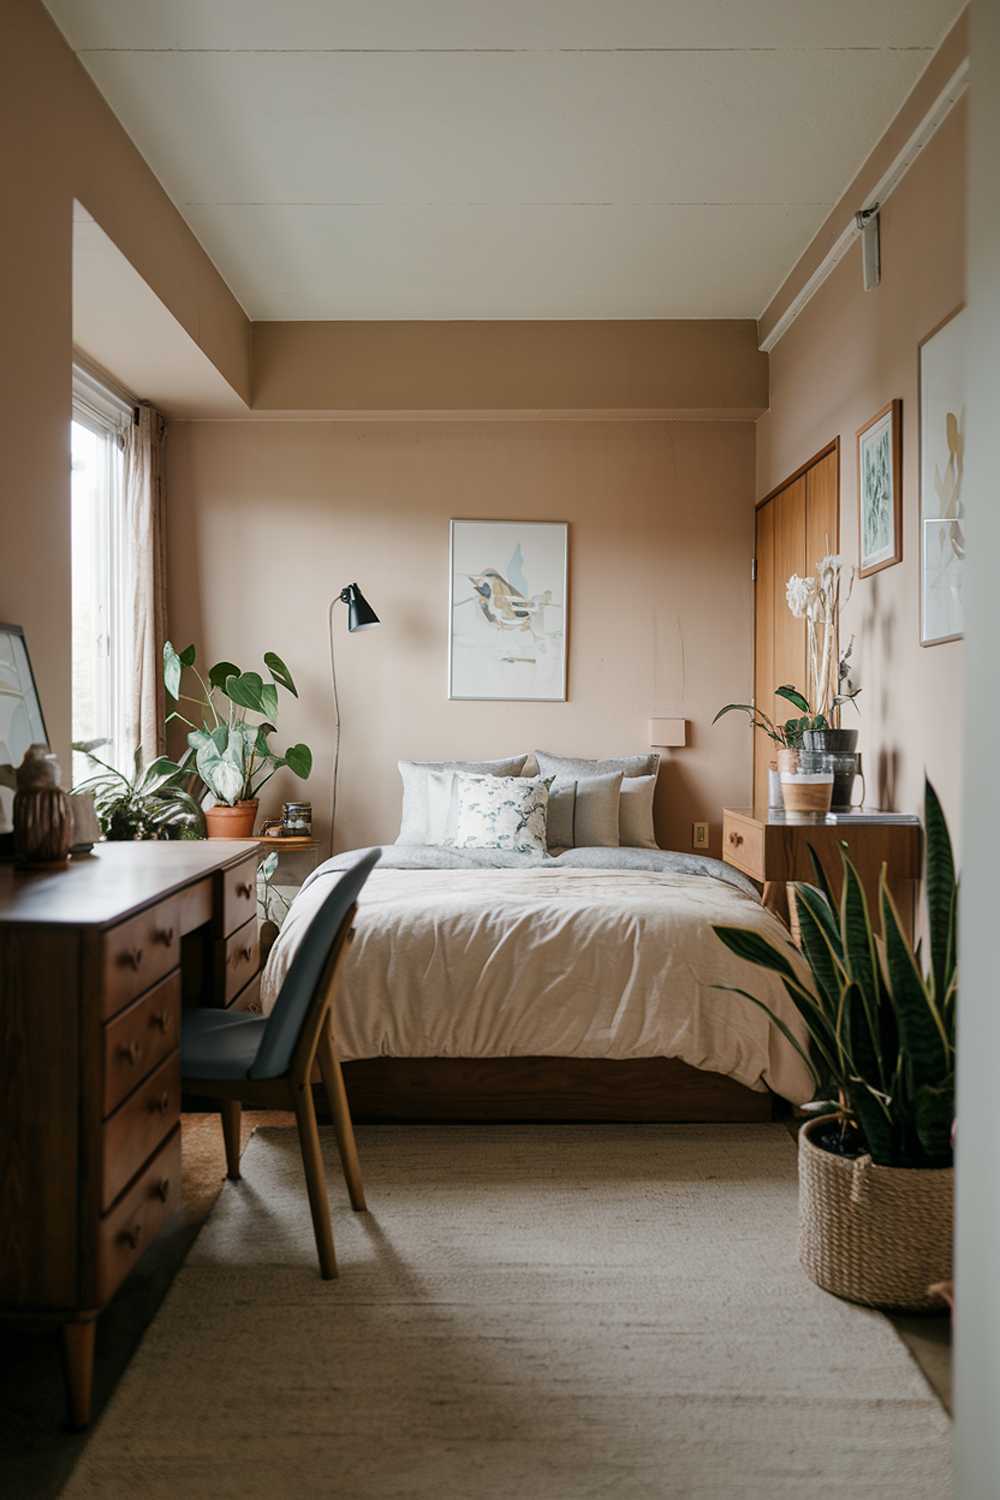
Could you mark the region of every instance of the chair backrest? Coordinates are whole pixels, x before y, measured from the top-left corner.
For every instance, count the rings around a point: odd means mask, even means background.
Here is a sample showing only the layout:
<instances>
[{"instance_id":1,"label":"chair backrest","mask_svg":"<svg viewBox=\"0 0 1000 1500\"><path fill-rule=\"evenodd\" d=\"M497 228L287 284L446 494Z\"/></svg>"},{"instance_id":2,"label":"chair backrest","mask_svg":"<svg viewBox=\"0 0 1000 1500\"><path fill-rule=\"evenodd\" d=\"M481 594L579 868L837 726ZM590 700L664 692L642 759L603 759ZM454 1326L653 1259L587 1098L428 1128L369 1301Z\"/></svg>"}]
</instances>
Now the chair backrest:
<instances>
[{"instance_id":1,"label":"chair backrest","mask_svg":"<svg viewBox=\"0 0 1000 1500\"><path fill-rule=\"evenodd\" d=\"M278 1078L288 1072L299 1038L312 1011L325 1002L327 983L338 952L345 938L355 901L382 852L377 847L363 855L344 872L315 914L299 944L267 1023L256 1057L248 1072L248 1077L258 1079Z\"/></svg>"}]
</instances>

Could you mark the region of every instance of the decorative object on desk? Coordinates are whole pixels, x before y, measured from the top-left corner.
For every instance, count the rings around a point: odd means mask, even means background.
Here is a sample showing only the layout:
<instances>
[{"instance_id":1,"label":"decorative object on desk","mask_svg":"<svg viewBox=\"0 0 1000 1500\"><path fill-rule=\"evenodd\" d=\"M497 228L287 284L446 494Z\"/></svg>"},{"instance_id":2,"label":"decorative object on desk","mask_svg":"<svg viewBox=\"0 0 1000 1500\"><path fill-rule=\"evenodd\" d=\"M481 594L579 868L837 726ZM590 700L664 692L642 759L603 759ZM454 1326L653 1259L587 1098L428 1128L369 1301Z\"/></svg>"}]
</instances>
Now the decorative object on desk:
<instances>
[{"instance_id":1,"label":"decorative object on desk","mask_svg":"<svg viewBox=\"0 0 1000 1500\"><path fill-rule=\"evenodd\" d=\"M100 770L74 788L74 799L90 793L103 835L111 842L135 840L196 839L205 837L205 820L201 807L184 787L185 773L180 765L167 757L159 757L143 769L141 748L135 749L131 776L127 776L94 753L106 740L74 742L73 750L87 756Z\"/></svg>"},{"instance_id":2,"label":"decorative object on desk","mask_svg":"<svg viewBox=\"0 0 1000 1500\"><path fill-rule=\"evenodd\" d=\"M47 744L48 736L22 627L11 624L0 624L0 842L4 852L13 853L12 821L17 769L31 745Z\"/></svg>"},{"instance_id":3,"label":"decorative object on desk","mask_svg":"<svg viewBox=\"0 0 1000 1500\"><path fill-rule=\"evenodd\" d=\"M837 811L847 811L856 806L863 806L865 798L865 782L861 755L856 749L858 730L831 729L805 732L801 757L802 769L818 769L809 757L816 756L822 757L825 767L832 769L834 778L831 808ZM854 801L854 785L859 775L861 779L861 792L859 801Z\"/></svg>"},{"instance_id":4,"label":"decorative object on desk","mask_svg":"<svg viewBox=\"0 0 1000 1500\"><path fill-rule=\"evenodd\" d=\"M67 794L61 789L59 762L44 743L29 745L17 773L13 810L14 849L16 862L23 867L49 867L67 863L72 839L72 819Z\"/></svg>"},{"instance_id":5,"label":"decorative object on desk","mask_svg":"<svg viewBox=\"0 0 1000 1500\"><path fill-rule=\"evenodd\" d=\"M178 652L169 641L164 644L164 684L173 701L193 704L202 719L200 727L177 708L168 715L167 723L176 718L188 726L188 750L180 764L182 772L195 774L216 801L204 811L208 837L244 838L252 836L260 791L278 770L285 767L304 780L312 770L312 752L305 744L293 744L282 755L272 750L267 737L275 732L280 687L295 697L299 696L288 667L273 651L265 652L263 660L270 681L253 671L244 672L232 662L220 661L209 669L207 683L198 670L194 644ZM200 696L181 692L184 671L190 671L197 680ZM248 720L248 714L258 715L258 721Z\"/></svg>"},{"instance_id":6,"label":"decorative object on desk","mask_svg":"<svg viewBox=\"0 0 1000 1500\"><path fill-rule=\"evenodd\" d=\"M566 701L567 692L566 659L568 579L568 524L561 522L473 520L457 519L450 522L450 577L448 695L451 699L519 701Z\"/></svg>"},{"instance_id":7,"label":"decorative object on desk","mask_svg":"<svg viewBox=\"0 0 1000 1500\"><path fill-rule=\"evenodd\" d=\"M803 713L812 716L811 722L800 721L800 732L839 726L841 705L854 701L860 692L849 681L849 663L853 647L853 640L841 658L837 649L840 610L851 596L855 573L838 554L828 554L817 562L815 575L804 578L794 574L788 578L785 597L792 615L806 621L809 694L813 708L802 699Z\"/></svg>"},{"instance_id":8,"label":"decorative object on desk","mask_svg":"<svg viewBox=\"0 0 1000 1500\"><path fill-rule=\"evenodd\" d=\"M801 766L804 756L800 756L800 770L789 772L780 772L784 810L791 814L807 814L826 813L830 810L834 780L833 770L824 768L813 770Z\"/></svg>"},{"instance_id":9,"label":"decorative object on desk","mask_svg":"<svg viewBox=\"0 0 1000 1500\"><path fill-rule=\"evenodd\" d=\"M894 399L888 403L857 432L859 555L858 577L866 577L902 561L902 400Z\"/></svg>"},{"instance_id":10,"label":"decorative object on desk","mask_svg":"<svg viewBox=\"0 0 1000 1500\"><path fill-rule=\"evenodd\" d=\"M341 717L335 659L334 611L337 603L345 603L348 611L348 632L352 634L380 625L381 621L355 582L344 587L330 603L328 620L331 673L336 721L329 824L329 847L331 855L334 849L336 808L341 738Z\"/></svg>"},{"instance_id":11,"label":"decorative object on desk","mask_svg":"<svg viewBox=\"0 0 1000 1500\"><path fill-rule=\"evenodd\" d=\"M72 832L71 853L75 855L89 853L102 836L102 831L96 809L94 795L90 792L71 791L69 795L70 810L72 819Z\"/></svg>"},{"instance_id":12,"label":"decorative object on desk","mask_svg":"<svg viewBox=\"0 0 1000 1500\"><path fill-rule=\"evenodd\" d=\"M775 758L769 765L769 806L778 807L783 805L780 792L781 776L786 773L793 773L798 770L799 750L805 730L813 725L827 722L820 716L814 715L806 699L792 684L784 684L775 690L775 696L783 699L799 709L802 717L788 719L779 725L756 705L744 703L729 703L719 710L712 721L714 726L725 714L735 711L746 713L753 728L761 730L777 747Z\"/></svg>"},{"instance_id":13,"label":"decorative object on desk","mask_svg":"<svg viewBox=\"0 0 1000 1500\"><path fill-rule=\"evenodd\" d=\"M755 932L717 926L714 931L732 952L780 976L808 1031L809 1045L803 1046L764 1003L742 988L734 991L767 1012L810 1069L817 1089L811 1111L817 1115L800 1133L800 1257L807 1274L826 1290L867 1305L918 1310L938 1305L928 1287L951 1277L953 1221L953 1141L957 975L957 881L947 824L932 785L925 782L927 928L930 968L926 973L905 936L883 864L879 900L884 939L877 945L861 882L852 860L842 851L844 892L838 904L818 859L813 855L816 884L793 883L808 980L785 954Z\"/></svg>"},{"instance_id":14,"label":"decorative object on desk","mask_svg":"<svg viewBox=\"0 0 1000 1500\"><path fill-rule=\"evenodd\" d=\"M921 645L931 645L959 639L964 631L963 589L966 547L963 486L965 435L965 344L967 317L959 307L920 342L918 357L919 405L919 454L921 558Z\"/></svg>"},{"instance_id":15,"label":"decorative object on desk","mask_svg":"<svg viewBox=\"0 0 1000 1500\"><path fill-rule=\"evenodd\" d=\"M312 838L312 806L310 802L284 802L282 809L282 825L284 836L288 837L307 838Z\"/></svg>"}]
</instances>

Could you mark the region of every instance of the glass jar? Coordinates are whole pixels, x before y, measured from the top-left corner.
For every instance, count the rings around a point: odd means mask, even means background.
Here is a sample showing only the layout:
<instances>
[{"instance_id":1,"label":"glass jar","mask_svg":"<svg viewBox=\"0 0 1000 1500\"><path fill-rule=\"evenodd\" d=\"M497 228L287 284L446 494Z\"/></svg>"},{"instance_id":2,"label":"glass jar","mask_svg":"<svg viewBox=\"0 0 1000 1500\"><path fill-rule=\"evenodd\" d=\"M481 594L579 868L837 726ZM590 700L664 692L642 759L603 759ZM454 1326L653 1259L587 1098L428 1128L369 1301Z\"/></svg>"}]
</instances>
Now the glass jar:
<instances>
[{"instance_id":1,"label":"glass jar","mask_svg":"<svg viewBox=\"0 0 1000 1500\"><path fill-rule=\"evenodd\" d=\"M312 838L312 808L310 802L284 802L282 809L282 829L284 837L293 837Z\"/></svg>"}]
</instances>

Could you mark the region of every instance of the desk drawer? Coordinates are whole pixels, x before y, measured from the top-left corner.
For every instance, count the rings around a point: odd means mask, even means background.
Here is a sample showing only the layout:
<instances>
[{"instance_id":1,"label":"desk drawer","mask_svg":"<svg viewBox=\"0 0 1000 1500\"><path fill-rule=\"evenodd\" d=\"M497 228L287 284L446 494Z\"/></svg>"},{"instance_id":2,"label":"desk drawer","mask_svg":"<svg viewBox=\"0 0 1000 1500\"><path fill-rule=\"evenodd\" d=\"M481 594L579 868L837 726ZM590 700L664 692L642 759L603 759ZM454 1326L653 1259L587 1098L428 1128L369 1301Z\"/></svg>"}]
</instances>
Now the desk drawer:
<instances>
[{"instance_id":1,"label":"desk drawer","mask_svg":"<svg viewBox=\"0 0 1000 1500\"><path fill-rule=\"evenodd\" d=\"M256 874L259 857L255 852L235 866L222 872L221 927L216 927L220 936L227 937L256 915L257 906L256 883Z\"/></svg>"},{"instance_id":2,"label":"desk drawer","mask_svg":"<svg viewBox=\"0 0 1000 1500\"><path fill-rule=\"evenodd\" d=\"M725 813L723 825L723 858L753 878L761 881L765 880L764 829L756 822Z\"/></svg>"},{"instance_id":3,"label":"desk drawer","mask_svg":"<svg viewBox=\"0 0 1000 1500\"><path fill-rule=\"evenodd\" d=\"M113 1015L180 964L180 927L177 898L171 898L143 912L105 934L102 945L102 1014L106 1017Z\"/></svg>"},{"instance_id":4,"label":"desk drawer","mask_svg":"<svg viewBox=\"0 0 1000 1500\"><path fill-rule=\"evenodd\" d=\"M181 975L176 971L121 1012L104 1029L104 1079L103 1114L108 1116L127 1096L178 1044L181 1013Z\"/></svg>"},{"instance_id":5,"label":"desk drawer","mask_svg":"<svg viewBox=\"0 0 1000 1500\"><path fill-rule=\"evenodd\" d=\"M246 923L228 938L216 940L215 1002L228 1005L259 971L259 940L257 919L255 915L252 920Z\"/></svg>"},{"instance_id":6,"label":"desk drawer","mask_svg":"<svg viewBox=\"0 0 1000 1500\"><path fill-rule=\"evenodd\" d=\"M180 1052L175 1050L119 1108L102 1126L102 1180L101 1209L106 1212L117 1196L158 1147L166 1135L178 1124L180 1111Z\"/></svg>"},{"instance_id":7,"label":"desk drawer","mask_svg":"<svg viewBox=\"0 0 1000 1500\"><path fill-rule=\"evenodd\" d=\"M124 1197L101 1221L98 1227L97 1276L97 1301L102 1304L109 1300L181 1201L181 1145L180 1130L176 1128Z\"/></svg>"},{"instance_id":8,"label":"desk drawer","mask_svg":"<svg viewBox=\"0 0 1000 1500\"><path fill-rule=\"evenodd\" d=\"M262 1009L260 992L261 988L261 976L259 972L236 996L229 1006L230 1009L258 1016L262 1015Z\"/></svg>"}]
</instances>

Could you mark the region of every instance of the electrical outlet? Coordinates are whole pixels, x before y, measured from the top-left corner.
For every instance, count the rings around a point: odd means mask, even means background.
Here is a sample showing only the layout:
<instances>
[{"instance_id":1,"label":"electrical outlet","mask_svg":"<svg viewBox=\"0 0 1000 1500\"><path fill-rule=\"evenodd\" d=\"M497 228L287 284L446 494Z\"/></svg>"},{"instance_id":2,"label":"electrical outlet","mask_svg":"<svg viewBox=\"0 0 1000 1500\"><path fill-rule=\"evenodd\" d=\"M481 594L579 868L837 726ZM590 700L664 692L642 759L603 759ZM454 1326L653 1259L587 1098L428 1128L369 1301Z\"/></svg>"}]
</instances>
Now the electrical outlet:
<instances>
[{"instance_id":1,"label":"electrical outlet","mask_svg":"<svg viewBox=\"0 0 1000 1500\"><path fill-rule=\"evenodd\" d=\"M695 849L707 849L709 846L709 824L706 822L694 822L692 825L692 847Z\"/></svg>"}]
</instances>

